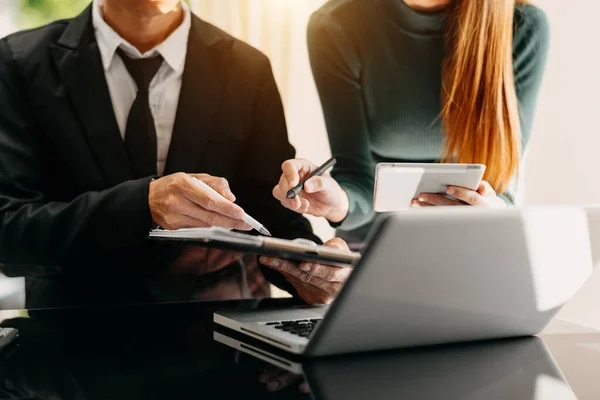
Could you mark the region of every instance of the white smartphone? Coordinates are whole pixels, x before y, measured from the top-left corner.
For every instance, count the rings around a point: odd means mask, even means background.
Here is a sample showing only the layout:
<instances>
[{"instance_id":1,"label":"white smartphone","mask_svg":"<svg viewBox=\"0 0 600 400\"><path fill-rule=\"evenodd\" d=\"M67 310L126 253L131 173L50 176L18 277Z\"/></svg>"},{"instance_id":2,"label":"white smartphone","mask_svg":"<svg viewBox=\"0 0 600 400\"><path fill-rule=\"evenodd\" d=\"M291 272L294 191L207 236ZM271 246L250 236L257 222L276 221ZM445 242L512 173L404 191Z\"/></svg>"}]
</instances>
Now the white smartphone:
<instances>
[{"instance_id":1,"label":"white smartphone","mask_svg":"<svg viewBox=\"0 0 600 400\"><path fill-rule=\"evenodd\" d=\"M445 194L448 185L457 186L473 190L477 189L483 177L486 167L481 164L422 163L380 163L376 165L374 196L374 209L378 212L391 212L409 209L411 200L417 197L422 193L436 193Z\"/></svg>"}]
</instances>

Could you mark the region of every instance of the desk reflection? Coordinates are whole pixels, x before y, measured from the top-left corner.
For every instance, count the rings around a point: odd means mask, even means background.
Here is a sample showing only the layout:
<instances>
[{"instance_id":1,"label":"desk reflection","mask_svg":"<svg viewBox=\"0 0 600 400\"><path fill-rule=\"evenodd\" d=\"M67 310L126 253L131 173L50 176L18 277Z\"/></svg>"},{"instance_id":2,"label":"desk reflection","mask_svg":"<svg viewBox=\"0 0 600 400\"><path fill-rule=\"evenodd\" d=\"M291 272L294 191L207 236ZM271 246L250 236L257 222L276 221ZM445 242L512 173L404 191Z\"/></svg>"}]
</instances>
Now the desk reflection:
<instances>
[{"instance_id":1,"label":"desk reflection","mask_svg":"<svg viewBox=\"0 0 600 400\"><path fill-rule=\"evenodd\" d=\"M271 349L256 342L246 340L230 331L215 332L215 340L283 369L281 374L288 374L283 381L292 382L296 387L299 380L295 373L301 371L314 398L320 400L351 399L464 399L486 399L561 400L578 399L569 385L542 339L534 337L413 349L401 351L354 355L300 362L285 358L285 354Z\"/></svg>"},{"instance_id":2,"label":"desk reflection","mask_svg":"<svg viewBox=\"0 0 600 400\"><path fill-rule=\"evenodd\" d=\"M238 301L186 303L123 307L103 307L84 309L44 310L29 311L29 317L10 318L2 321L0 326L18 328L21 333L14 346L0 353L0 399L111 400L187 399L196 398L260 398L267 393L256 379L262 367L261 363L216 344L212 339L212 313L219 308L253 308L262 303L271 303L271 299ZM285 304L293 300L281 299Z\"/></svg>"},{"instance_id":3,"label":"desk reflection","mask_svg":"<svg viewBox=\"0 0 600 400\"><path fill-rule=\"evenodd\" d=\"M256 255L175 243L149 243L139 248L126 250L120 253L97 257L65 267L13 265L0 265L0 272L11 277L24 276L26 280L25 289L25 308L36 309L106 305L148 304L177 301L209 301L271 297L271 283L281 286L282 276L271 274L267 280L265 269L260 266Z\"/></svg>"},{"instance_id":4,"label":"desk reflection","mask_svg":"<svg viewBox=\"0 0 600 400\"><path fill-rule=\"evenodd\" d=\"M410 399L502 399L545 400L549 399L566 400L577 398L566 381L542 340L538 338L528 338L515 340L473 345L469 344L458 346L410 351L396 355L387 354L356 359L326 361L307 366L305 372L316 399L342 399L351 396L358 398L357 393L377 399L405 398Z\"/></svg>"},{"instance_id":5,"label":"desk reflection","mask_svg":"<svg viewBox=\"0 0 600 400\"><path fill-rule=\"evenodd\" d=\"M29 311L29 318L6 318L0 325L18 328L21 334L16 347L0 353L0 399L44 398L61 399L145 399L234 398L244 399L263 398L310 398L298 390L298 382L282 391L270 394L258 378L264 370L266 358L247 350L253 347L269 353L272 349L261 343L244 340L235 332L223 331L231 340L248 345L242 353L234 346L226 346L214 340L213 311L220 309L249 309L292 306L293 299L223 301L123 307ZM598 369L598 332L583 335L572 333L544 335L544 341L536 337L363 354L311 360L289 360L290 369L301 371L306 378L314 399L336 400L371 399L502 399L545 400L596 399L598 384L595 373ZM575 377L576 396L553 358L554 353L568 379ZM569 366L582 363L588 371L587 375ZM280 351L277 356L283 358L285 353Z\"/></svg>"},{"instance_id":6,"label":"desk reflection","mask_svg":"<svg viewBox=\"0 0 600 400\"><path fill-rule=\"evenodd\" d=\"M150 283L150 289L157 301L193 301L203 300L207 301L228 300L270 297L270 285L262 273L256 255L192 246L184 246L180 250L175 260L159 270L155 277Z\"/></svg>"}]
</instances>

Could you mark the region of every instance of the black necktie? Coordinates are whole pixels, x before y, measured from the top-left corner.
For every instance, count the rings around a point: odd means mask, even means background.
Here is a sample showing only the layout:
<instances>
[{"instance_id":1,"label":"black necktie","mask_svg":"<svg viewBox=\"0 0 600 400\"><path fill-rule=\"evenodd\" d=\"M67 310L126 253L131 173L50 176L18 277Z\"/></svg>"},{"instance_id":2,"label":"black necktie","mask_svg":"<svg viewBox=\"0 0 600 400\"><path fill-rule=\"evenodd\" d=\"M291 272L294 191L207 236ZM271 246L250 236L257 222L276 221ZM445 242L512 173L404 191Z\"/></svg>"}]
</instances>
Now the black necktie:
<instances>
[{"instance_id":1,"label":"black necktie","mask_svg":"<svg viewBox=\"0 0 600 400\"><path fill-rule=\"evenodd\" d=\"M156 130L149 103L149 85L161 65L163 60L161 56L139 59L132 59L119 49L118 53L137 86L137 94L128 116L124 140L133 174L134 179L140 178L157 174L157 143Z\"/></svg>"}]
</instances>

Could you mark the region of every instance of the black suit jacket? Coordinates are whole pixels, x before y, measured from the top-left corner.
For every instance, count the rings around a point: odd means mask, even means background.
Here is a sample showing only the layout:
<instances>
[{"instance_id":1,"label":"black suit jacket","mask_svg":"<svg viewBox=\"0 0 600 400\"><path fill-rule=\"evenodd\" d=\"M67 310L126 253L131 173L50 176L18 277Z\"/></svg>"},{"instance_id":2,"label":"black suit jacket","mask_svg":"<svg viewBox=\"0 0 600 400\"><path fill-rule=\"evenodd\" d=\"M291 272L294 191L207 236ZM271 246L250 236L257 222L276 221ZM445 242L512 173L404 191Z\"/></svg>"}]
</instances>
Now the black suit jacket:
<instances>
[{"instance_id":1,"label":"black suit jacket","mask_svg":"<svg viewBox=\"0 0 600 400\"><path fill-rule=\"evenodd\" d=\"M28 280L28 304L35 292L49 291L62 302L81 302L84 297L118 301L121 297L132 300L144 297L144 289L134 287L141 274L148 273L149 254L154 254L146 239L152 221L148 203L149 178L133 179L123 142L115 118L88 7L82 14L71 20L59 21L37 29L14 34L0 41L0 262L11 275L45 275L45 280ZM295 154L288 140L283 108L268 59L257 50L193 16L189 39L181 92L165 173L200 172L227 178L240 206L268 227L275 236L290 238L301 237L315 239L307 219L283 208L270 194L279 177L281 163ZM280 276L267 272L271 280L285 286Z\"/></svg>"}]
</instances>

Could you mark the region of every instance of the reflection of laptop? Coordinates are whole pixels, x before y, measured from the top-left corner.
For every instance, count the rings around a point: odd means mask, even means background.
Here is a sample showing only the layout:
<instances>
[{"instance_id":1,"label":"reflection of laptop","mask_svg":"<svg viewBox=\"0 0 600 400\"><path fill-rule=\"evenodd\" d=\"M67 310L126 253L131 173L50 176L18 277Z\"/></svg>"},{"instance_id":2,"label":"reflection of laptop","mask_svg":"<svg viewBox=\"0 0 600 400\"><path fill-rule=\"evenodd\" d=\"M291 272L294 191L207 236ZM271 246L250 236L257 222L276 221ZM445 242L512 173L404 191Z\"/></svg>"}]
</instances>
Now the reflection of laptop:
<instances>
[{"instance_id":1,"label":"reflection of laptop","mask_svg":"<svg viewBox=\"0 0 600 400\"><path fill-rule=\"evenodd\" d=\"M578 207L551 207L524 209L513 208L493 210L458 207L451 209L420 210L391 215L373 229L365 252L335 302L330 306L244 312L218 312L213 316L216 323L290 352L310 356L316 356L454 342L531 335L540 332L558 311L577 291L593 270L588 221L595 214Z\"/></svg>"},{"instance_id":2,"label":"reflection of laptop","mask_svg":"<svg viewBox=\"0 0 600 400\"><path fill-rule=\"evenodd\" d=\"M218 341L271 364L292 372L304 375L315 399L326 400L356 398L391 399L505 399L568 400L577 398L542 340L536 337L511 339L465 344L428 347L389 352L383 352L302 360L297 360L264 344L232 331L216 332L213 337Z\"/></svg>"}]
</instances>

